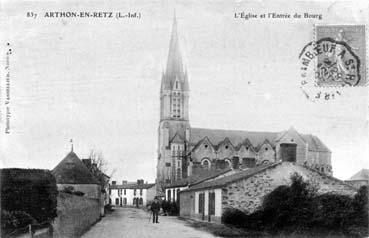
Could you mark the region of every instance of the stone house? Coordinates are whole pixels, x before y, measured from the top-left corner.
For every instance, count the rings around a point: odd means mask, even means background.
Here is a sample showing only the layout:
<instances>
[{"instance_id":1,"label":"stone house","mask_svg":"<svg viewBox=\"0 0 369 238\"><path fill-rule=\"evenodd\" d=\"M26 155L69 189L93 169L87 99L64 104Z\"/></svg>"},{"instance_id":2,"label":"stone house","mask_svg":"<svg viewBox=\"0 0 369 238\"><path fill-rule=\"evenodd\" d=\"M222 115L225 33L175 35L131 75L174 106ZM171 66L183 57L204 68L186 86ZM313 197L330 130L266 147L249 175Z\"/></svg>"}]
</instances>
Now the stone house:
<instances>
[{"instance_id":1,"label":"stone house","mask_svg":"<svg viewBox=\"0 0 369 238\"><path fill-rule=\"evenodd\" d=\"M362 169L347 180L345 180L345 182L357 188L358 189L362 186L368 186L369 184L369 169Z\"/></svg>"},{"instance_id":2,"label":"stone house","mask_svg":"<svg viewBox=\"0 0 369 238\"><path fill-rule=\"evenodd\" d=\"M307 179L317 186L319 193L331 192L341 194L352 195L356 192L355 188L337 179L309 167L300 165L294 162L279 162L275 163L242 170L230 175L213 178L191 186L187 189L183 190L179 193L180 199L180 216L185 217L208 221L220 222L223 211L228 208L234 208L239 209L247 213L251 213L257 210L261 205L265 196L280 185L290 185L290 176L295 172L301 175L305 179Z\"/></svg>"},{"instance_id":3,"label":"stone house","mask_svg":"<svg viewBox=\"0 0 369 238\"><path fill-rule=\"evenodd\" d=\"M83 192L85 197L99 199L101 198L101 188L99 183L86 166L72 150L67 155L52 171L56 179L58 190L62 190L67 187L73 187L75 191L79 191Z\"/></svg>"},{"instance_id":4,"label":"stone house","mask_svg":"<svg viewBox=\"0 0 369 238\"><path fill-rule=\"evenodd\" d=\"M78 156L74 153L73 148L67 155L52 171L52 172L56 179L57 186L59 191L62 191L68 188L73 188L74 193L78 191L84 193L84 197L98 200L100 216L104 216L104 195L103 197L101 186L99 182Z\"/></svg>"},{"instance_id":5,"label":"stone house","mask_svg":"<svg viewBox=\"0 0 369 238\"><path fill-rule=\"evenodd\" d=\"M134 206L138 203L139 206L146 206L148 202L154 200L156 193L156 184L150 183L146 183L142 180L137 180L137 182L135 183L123 181L121 185L116 184L116 181L112 181L112 183L109 188L110 204L117 206Z\"/></svg>"}]
</instances>

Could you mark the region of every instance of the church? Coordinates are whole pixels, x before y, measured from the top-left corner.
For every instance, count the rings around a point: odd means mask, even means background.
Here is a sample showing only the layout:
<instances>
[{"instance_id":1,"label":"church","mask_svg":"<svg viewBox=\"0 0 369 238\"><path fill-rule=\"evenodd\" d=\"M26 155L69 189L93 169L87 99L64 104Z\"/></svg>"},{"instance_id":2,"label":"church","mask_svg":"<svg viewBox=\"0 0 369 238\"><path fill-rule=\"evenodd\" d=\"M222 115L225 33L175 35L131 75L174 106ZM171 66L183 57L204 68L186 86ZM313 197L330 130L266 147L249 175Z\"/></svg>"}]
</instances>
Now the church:
<instances>
[{"instance_id":1,"label":"church","mask_svg":"<svg viewBox=\"0 0 369 238\"><path fill-rule=\"evenodd\" d=\"M165 187L174 182L202 173L207 170L244 169L267 165L273 163L286 161L307 167L327 175L332 175L331 152L317 136L310 134L302 134L292 128L277 132L266 132L231 130L196 128L191 127L189 116L189 102L190 90L187 70L184 66L181 53L177 28L177 21L174 16L166 68L161 77L160 100L160 120L158 130L157 184L158 191L163 191Z\"/></svg>"}]
</instances>

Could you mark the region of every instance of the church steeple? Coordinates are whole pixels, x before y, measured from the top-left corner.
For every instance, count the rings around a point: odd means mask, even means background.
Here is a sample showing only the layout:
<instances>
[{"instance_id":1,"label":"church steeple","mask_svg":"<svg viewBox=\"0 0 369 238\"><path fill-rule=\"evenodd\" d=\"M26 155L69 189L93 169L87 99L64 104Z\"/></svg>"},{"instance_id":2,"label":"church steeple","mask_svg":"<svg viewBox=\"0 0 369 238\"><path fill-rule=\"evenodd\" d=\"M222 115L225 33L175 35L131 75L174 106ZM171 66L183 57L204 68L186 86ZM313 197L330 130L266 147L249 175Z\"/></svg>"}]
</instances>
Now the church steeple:
<instances>
[{"instance_id":1,"label":"church steeple","mask_svg":"<svg viewBox=\"0 0 369 238\"><path fill-rule=\"evenodd\" d=\"M178 35L177 26L177 22L175 14L174 13L173 21L171 37L170 41L168 57L167 61L166 76L173 77L181 77L183 74L183 68L182 57L180 49Z\"/></svg>"},{"instance_id":2,"label":"church steeple","mask_svg":"<svg viewBox=\"0 0 369 238\"><path fill-rule=\"evenodd\" d=\"M173 17L173 22L171 35L168 55L166 69L162 77L162 83L161 90L172 90L177 80L181 85L181 89L188 92L188 87L187 76L184 69L182 56L180 48L178 32L177 27L177 21L175 13Z\"/></svg>"}]
</instances>

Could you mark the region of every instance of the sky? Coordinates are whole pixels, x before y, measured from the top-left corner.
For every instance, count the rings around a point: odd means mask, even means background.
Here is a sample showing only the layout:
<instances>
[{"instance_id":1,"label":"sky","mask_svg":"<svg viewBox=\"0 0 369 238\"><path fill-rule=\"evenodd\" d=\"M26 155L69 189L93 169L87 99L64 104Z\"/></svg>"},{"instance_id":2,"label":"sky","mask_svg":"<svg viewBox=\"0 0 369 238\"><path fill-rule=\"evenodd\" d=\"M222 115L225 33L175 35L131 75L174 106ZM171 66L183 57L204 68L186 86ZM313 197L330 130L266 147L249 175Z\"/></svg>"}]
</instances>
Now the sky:
<instances>
[{"instance_id":1,"label":"sky","mask_svg":"<svg viewBox=\"0 0 369 238\"><path fill-rule=\"evenodd\" d=\"M298 132L317 135L332 151L332 163L334 176L345 180L363 168L368 168L369 147L368 124L368 90L366 86L347 88L339 88L341 95L333 100L320 100L313 102L307 99L300 89L301 78L298 56L303 47L314 38L314 24L368 24L368 5L363 1L351 2L314 1L291 4L280 1L148 1L141 3L134 1L68 1L3 1L1 8L1 21L6 23L1 25L1 65L6 65L6 43L10 43L12 53L9 58L10 70L10 134L5 134L5 68L1 68L1 98L0 166L53 169L70 151L70 139L73 139L74 150L80 158L86 158L91 150L101 151L108 163L107 174L113 173L112 180L125 180L134 181L141 178L150 182L155 182L157 151L157 130L159 122L159 96L161 73L165 69L174 10L177 18L181 49L189 76L190 92L190 123L192 127L278 132L294 127ZM63 18L45 18L45 13L56 11L103 11L141 13L141 19ZM301 13L322 14L323 19L236 19L234 14L240 12L257 14L268 13ZM29 11L39 14L36 19L26 17Z\"/></svg>"}]
</instances>

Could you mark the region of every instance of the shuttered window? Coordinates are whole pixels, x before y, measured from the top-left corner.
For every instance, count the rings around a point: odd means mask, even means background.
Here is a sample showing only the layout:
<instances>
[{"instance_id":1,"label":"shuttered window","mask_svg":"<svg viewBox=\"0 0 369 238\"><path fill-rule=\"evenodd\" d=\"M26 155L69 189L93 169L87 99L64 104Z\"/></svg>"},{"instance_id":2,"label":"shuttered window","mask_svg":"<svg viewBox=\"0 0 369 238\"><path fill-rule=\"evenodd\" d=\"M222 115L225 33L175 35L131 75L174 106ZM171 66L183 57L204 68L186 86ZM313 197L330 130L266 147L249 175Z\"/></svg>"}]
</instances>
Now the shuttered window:
<instances>
[{"instance_id":1,"label":"shuttered window","mask_svg":"<svg viewBox=\"0 0 369 238\"><path fill-rule=\"evenodd\" d=\"M201 214L204 213L204 208L205 198L204 194L205 195L204 193L200 193L199 196L199 207L198 205L199 209L199 213Z\"/></svg>"},{"instance_id":2,"label":"shuttered window","mask_svg":"<svg viewBox=\"0 0 369 238\"><path fill-rule=\"evenodd\" d=\"M209 215L215 215L215 194L214 192L210 192L209 195Z\"/></svg>"}]
</instances>

